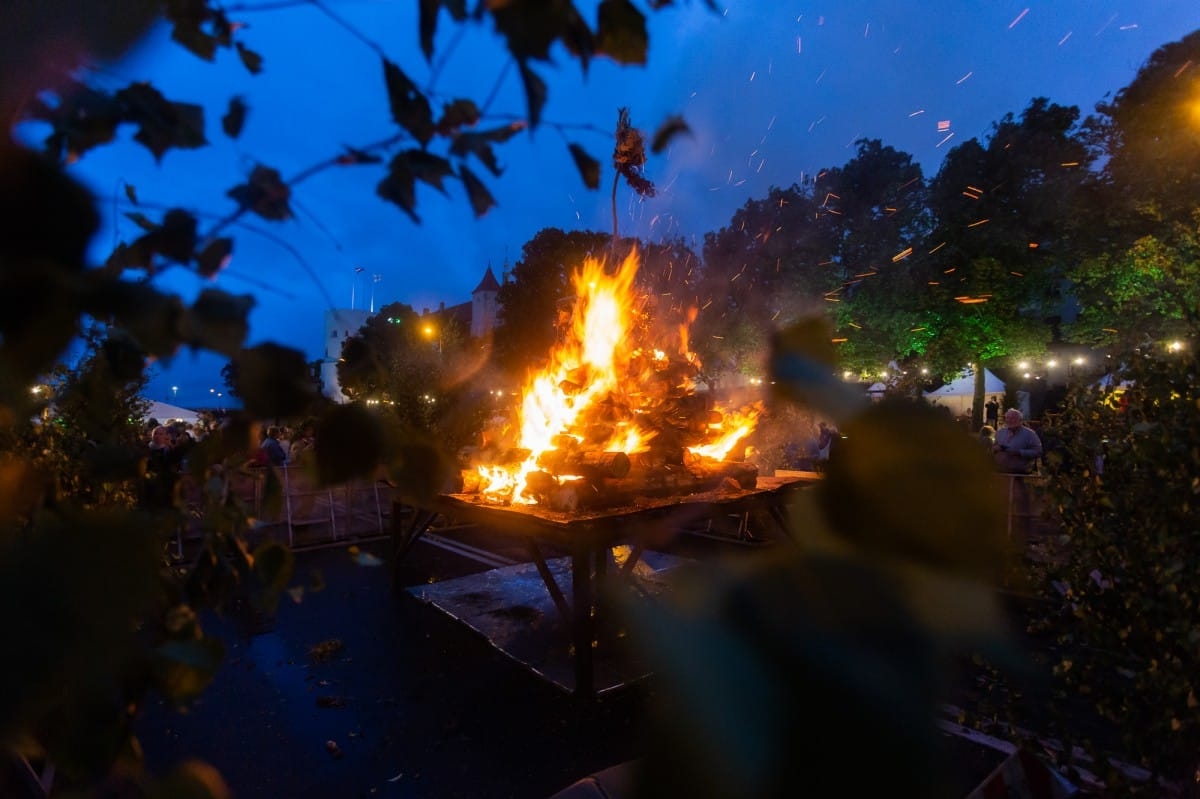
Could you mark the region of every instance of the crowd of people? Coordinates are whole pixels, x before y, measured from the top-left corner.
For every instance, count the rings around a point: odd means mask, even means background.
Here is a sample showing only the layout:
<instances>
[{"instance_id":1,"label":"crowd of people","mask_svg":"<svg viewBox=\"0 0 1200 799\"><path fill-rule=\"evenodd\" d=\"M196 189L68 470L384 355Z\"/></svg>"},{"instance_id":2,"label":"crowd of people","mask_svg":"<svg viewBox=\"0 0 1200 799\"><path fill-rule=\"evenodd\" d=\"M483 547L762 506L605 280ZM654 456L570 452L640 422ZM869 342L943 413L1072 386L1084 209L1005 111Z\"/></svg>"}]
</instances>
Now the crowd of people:
<instances>
[{"instance_id":1,"label":"crowd of people","mask_svg":"<svg viewBox=\"0 0 1200 799\"><path fill-rule=\"evenodd\" d=\"M259 428L258 441L249 451L246 465L251 467L280 466L307 462L315 456L315 421L310 419L300 423L294 428L283 425L264 425ZM153 419L147 423L147 441L148 471L159 473L181 470L190 451L198 441L193 433L202 434L203 429L179 422L164 425Z\"/></svg>"}]
</instances>

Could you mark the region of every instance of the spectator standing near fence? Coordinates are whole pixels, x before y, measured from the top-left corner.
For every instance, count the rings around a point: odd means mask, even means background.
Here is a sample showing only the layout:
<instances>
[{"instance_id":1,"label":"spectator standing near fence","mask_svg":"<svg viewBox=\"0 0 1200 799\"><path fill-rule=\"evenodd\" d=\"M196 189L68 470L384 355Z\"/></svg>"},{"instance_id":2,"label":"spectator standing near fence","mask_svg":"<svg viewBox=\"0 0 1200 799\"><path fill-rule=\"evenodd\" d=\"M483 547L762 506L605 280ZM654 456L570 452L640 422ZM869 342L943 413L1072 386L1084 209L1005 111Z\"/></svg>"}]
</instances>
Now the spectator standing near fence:
<instances>
[{"instance_id":1,"label":"spectator standing near fence","mask_svg":"<svg viewBox=\"0 0 1200 799\"><path fill-rule=\"evenodd\" d=\"M1018 409L1010 408L1004 413L1004 425L996 431L993 452L998 471L1009 475L1009 506L1010 532L1014 516L1018 519L1020 531L1027 536L1031 530L1032 505L1026 476L1032 474L1043 451L1041 439L1034 430L1024 424L1023 415Z\"/></svg>"},{"instance_id":2,"label":"spectator standing near fence","mask_svg":"<svg viewBox=\"0 0 1200 799\"><path fill-rule=\"evenodd\" d=\"M289 458L292 463L302 464L315 457L315 423L310 420L303 421L291 443Z\"/></svg>"},{"instance_id":3,"label":"spectator standing near fence","mask_svg":"<svg viewBox=\"0 0 1200 799\"><path fill-rule=\"evenodd\" d=\"M817 444L819 453L818 459L823 462L829 461L840 437L840 432L834 427L821 420L818 426L819 431Z\"/></svg>"},{"instance_id":4,"label":"spectator standing near fence","mask_svg":"<svg viewBox=\"0 0 1200 799\"><path fill-rule=\"evenodd\" d=\"M286 462L287 456L279 441L280 431L279 427L275 426L271 426L267 428L266 436L261 443L260 447L266 454L267 464L271 466L282 466Z\"/></svg>"},{"instance_id":5,"label":"spectator standing near fence","mask_svg":"<svg viewBox=\"0 0 1200 799\"><path fill-rule=\"evenodd\" d=\"M996 431L993 449L993 454L999 471L1012 474L1029 474L1033 472L1037 461L1041 456L1043 451L1041 440L1033 430L1024 424L1022 412L1014 408L1009 408L1004 415L1004 425Z\"/></svg>"}]
</instances>

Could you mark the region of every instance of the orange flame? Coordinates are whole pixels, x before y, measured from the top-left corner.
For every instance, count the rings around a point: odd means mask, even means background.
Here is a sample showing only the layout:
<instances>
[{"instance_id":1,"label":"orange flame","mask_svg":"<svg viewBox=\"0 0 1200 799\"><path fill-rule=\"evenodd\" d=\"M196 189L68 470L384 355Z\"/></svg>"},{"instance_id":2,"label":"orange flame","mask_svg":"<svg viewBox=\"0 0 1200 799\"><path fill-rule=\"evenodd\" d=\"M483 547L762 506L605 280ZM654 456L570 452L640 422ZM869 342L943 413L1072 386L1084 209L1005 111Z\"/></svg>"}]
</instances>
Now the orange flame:
<instances>
[{"instance_id":1,"label":"orange flame","mask_svg":"<svg viewBox=\"0 0 1200 799\"><path fill-rule=\"evenodd\" d=\"M493 499L529 504L535 501L524 493L527 476L538 469L539 456L570 443L585 444L588 450L632 454L645 452L659 431L647 428L642 410L652 386L672 382L671 389L693 391L690 376L677 376L665 349L638 346L644 315L635 280L639 264L635 250L610 275L604 261L590 256L572 278L576 299L565 338L551 350L548 366L528 379L519 408L519 448L531 453L520 465L487 465L478 467L481 492ZM738 442L753 430L760 411L753 409L737 413L719 412L702 445L688 447L690 457L724 459ZM671 348L696 372L700 361L688 351L688 323L678 328L679 340ZM695 320L697 309L690 309L687 323Z\"/></svg>"}]
</instances>

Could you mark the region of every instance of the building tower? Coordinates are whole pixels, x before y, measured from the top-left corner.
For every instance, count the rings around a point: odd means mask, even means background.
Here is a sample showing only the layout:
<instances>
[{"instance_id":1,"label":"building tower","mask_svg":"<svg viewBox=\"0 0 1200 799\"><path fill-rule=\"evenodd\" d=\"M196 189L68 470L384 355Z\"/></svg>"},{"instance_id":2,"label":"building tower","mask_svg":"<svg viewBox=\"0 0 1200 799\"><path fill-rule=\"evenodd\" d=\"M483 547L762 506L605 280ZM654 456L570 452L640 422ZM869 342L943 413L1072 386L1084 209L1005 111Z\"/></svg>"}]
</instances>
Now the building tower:
<instances>
[{"instance_id":1,"label":"building tower","mask_svg":"<svg viewBox=\"0 0 1200 799\"><path fill-rule=\"evenodd\" d=\"M498 294L500 286L489 264L481 281L472 293L471 308L470 335L474 338L483 338L492 332L496 325L498 313Z\"/></svg>"}]
</instances>

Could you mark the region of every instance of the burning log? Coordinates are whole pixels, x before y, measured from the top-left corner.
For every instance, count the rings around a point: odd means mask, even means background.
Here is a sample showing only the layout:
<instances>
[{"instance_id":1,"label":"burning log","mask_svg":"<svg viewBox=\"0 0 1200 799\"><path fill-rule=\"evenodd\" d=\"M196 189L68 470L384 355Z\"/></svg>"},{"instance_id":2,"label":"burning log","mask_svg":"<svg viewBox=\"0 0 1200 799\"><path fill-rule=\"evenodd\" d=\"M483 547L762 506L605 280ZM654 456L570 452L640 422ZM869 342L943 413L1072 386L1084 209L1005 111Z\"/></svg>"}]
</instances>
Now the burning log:
<instances>
[{"instance_id":1,"label":"burning log","mask_svg":"<svg viewBox=\"0 0 1200 799\"><path fill-rule=\"evenodd\" d=\"M469 494L477 493L481 490L482 484L482 476L477 469L464 469L460 471L460 493Z\"/></svg>"},{"instance_id":2,"label":"burning log","mask_svg":"<svg viewBox=\"0 0 1200 799\"><path fill-rule=\"evenodd\" d=\"M526 495L537 498L547 496L559 486L558 480L552 475L544 471L528 473L523 491Z\"/></svg>"},{"instance_id":3,"label":"burning log","mask_svg":"<svg viewBox=\"0 0 1200 799\"><path fill-rule=\"evenodd\" d=\"M586 480L582 479L567 480L550 492L544 499L545 504L551 509L559 512L570 513L578 511L580 508L593 507L597 492L594 486Z\"/></svg>"},{"instance_id":4,"label":"burning log","mask_svg":"<svg viewBox=\"0 0 1200 799\"><path fill-rule=\"evenodd\" d=\"M495 466L507 469L521 465L531 456L531 449L514 447L499 451L490 449L483 449L476 447L463 447L458 454L459 466L465 469L483 465Z\"/></svg>"},{"instance_id":5,"label":"burning log","mask_svg":"<svg viewBox=\"0 0 1200 799\"><path fill-rule=\"evenodd\" d=\"M560 481L547 471L533 472L527 477L524 493L541 505L555 511L568 513L632 503L639 497L686 495L725 488L747 490L757 487L758 468L751 463L706 460L688 467L677 466L631 469L624 477L576 478Z\"/></svg>"},{"instance_id":6,"label":"burning log","mask_svg":"<svg viewBox=\"0 0 1200 799\"><path fill-rule=\"evenodd\" d=\"M631 466L630 457L623 452L583 451L568 451L559 449L543 452L537 459L537 466L553 475L578 475L596 478L623 478L629 473Z\"/></svg>"},{"instance_id":7,"label":"burning log","mask_svg":"<svg viewBox=\"0 0 1200 799\"><path fill-rule=\"evenodd\" d=\"M605 479L601 487L603 492L609 492L657 495L694 493L713 489L727 479L732 479L741 489L752 489L757 485L758 469L755 464L747 462L716 461L711 459L702 459L689 465L661 466L633 470L623 479Z\"/></svg>"}]
</instances>

